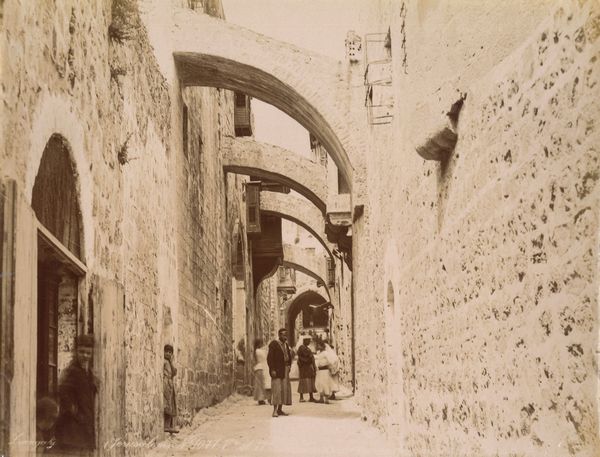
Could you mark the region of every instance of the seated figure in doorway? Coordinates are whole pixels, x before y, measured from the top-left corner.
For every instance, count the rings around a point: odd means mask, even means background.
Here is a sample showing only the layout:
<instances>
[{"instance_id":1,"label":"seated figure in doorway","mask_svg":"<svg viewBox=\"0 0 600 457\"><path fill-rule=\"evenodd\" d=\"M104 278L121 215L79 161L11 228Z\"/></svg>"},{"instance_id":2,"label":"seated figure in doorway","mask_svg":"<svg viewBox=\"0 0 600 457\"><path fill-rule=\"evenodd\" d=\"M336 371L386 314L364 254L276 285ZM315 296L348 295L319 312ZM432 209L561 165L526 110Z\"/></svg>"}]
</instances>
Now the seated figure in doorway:
<instances>
[{"instance_id":1,"label":"seated figure in doorway","mask_svg":"<svg viewBox=\"0 0 600 457\"><path fill-rule=\"evenodd\" d=\"M56 426L56 433L57 449L64 455L91 455L96 446L95 439L95 416L94 403L98 388L98 382L92 372L92 361L94 342L93 334L79 335L76 339L75 356L62 374L58 388L60 407L60 411Z\"/></svg>"},{"instance_id":2,"label":"seated figure in doorway","mask_svg":"<svg viewBox=\"0 0 600 457\"><path fill-rule=\"evenodd\" d=\"M41 455L47 453L56 445L55 438L55 427L59 412L59 406L53 398L45 396L39 399L36 405L36 455Z\"/></svg>"}]
</instances>

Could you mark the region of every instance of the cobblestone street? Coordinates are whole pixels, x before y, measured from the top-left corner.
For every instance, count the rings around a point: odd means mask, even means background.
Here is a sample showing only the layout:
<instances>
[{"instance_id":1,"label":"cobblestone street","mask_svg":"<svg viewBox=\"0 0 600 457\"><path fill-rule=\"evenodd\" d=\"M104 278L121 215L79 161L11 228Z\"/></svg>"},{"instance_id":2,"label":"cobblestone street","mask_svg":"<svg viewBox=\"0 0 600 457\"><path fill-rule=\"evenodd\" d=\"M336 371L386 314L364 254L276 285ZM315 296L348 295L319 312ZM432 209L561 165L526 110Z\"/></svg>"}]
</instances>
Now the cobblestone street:
<instances>
[{"instance_id":1,"label":"cobblestone street","mask_svg":"<svg viewBox=\"0 0 600 457\"><path fill-rule=\"evenodd\" d=\"M294 394L293 405L284 409L291 415L285 417L271 418L271 405L259 406L249 397L233 396L221 404L201 411L196 417L192 426L184 429L179 434L167 439L147 455L150 457L191 456L259 456L263 457L300 456L388 457L394 455L392 448L379 431L361 420L359 409L351 397L332 402L328 405L307 402L298 404L298 395ZM292 383L294 391L297 383Z\"/></svg>"}]
</instances>

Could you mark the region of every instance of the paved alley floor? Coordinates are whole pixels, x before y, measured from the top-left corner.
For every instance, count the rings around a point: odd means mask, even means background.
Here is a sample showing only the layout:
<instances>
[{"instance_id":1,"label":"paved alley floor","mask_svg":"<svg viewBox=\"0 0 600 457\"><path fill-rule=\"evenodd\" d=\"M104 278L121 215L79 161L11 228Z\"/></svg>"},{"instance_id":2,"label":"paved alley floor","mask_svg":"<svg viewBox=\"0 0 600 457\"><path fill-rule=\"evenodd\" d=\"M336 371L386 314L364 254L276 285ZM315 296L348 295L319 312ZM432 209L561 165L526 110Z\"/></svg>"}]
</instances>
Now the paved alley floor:
<instances>
[{"instance_id":1,"label":"paved alley floor","mask_svg":"<svg viewBox=\"0 0 600 457\"><path fill-rule=\"evenodd\" d=\"M184 428L178 435L171 436L146 455L153 457L187 456L262 457L306 456L351 457L391 457L395 454L379 431L361 420L360 413L352 398L333 401L328 405L307 402L299 404L298 395L294 393L293 404L283 409L291 414L286 417L271 418L272 407L268 405L260 406L249 397L233 396L221 404L201 411L195 418L192 426Z\"/></svg>"}]
</instances>

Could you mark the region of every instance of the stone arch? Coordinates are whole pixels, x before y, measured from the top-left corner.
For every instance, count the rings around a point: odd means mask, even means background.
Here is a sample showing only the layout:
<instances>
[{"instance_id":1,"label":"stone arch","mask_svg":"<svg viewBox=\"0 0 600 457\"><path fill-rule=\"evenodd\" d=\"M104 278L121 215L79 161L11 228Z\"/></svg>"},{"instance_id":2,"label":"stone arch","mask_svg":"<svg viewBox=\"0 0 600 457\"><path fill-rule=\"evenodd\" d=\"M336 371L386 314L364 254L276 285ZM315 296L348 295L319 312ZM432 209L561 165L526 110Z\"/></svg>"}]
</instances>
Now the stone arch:
<instances>
[{"instance_id":1,"label":"stone arch","mask_svg":"<svg viewBox=\"0 0 600 457\"><path fill-rule=\"evenodd\" d=\"M316 273L312 270L298 263L291 261L283 260L281 265L286 267L295 269L295 270L305 274L316 280L319 284L323 284L329 298L331 300L331 294L329 289L324 281L323 277Z\"/></svg>"},{"instance_id":2,"label":"stone arch","mask_svg":"<svg viewBox=\"0 0 600 457\"><path fill-rule=\"evenodd\" d=\"M349 125L348 114L349 82L345 80L345 71L342 63L270 38L232 24L179 8L173 16L173 52L180 82L184 86L196 85L218 87L246 93L278 108L296 120L317 138L334 160L346 182L352 185L352 157L361 153L363 140L355 125Z\"/></svg>"},{"instance_id":3,"label":"stone arch","mask_svg":"<svg viewBox=\"0 0 600 457\"><path fill-rule=\"evenodd\" d=\"M287 267L292 268L305 274L311 277L324 287L331 302L331 293L326 281L327 275L327 267L325 257L317 254L312 249L303 249L296 246L288 245L284 245L283 250L284 254L282 264Z\"/></svg>"},{"instance_id":4,"label":"stone arch","mask_svg":"<svg viewBox=\"0 0 600 457\"><path fill-rule=\"evenodd\" d=\"M33 189L44 151L48 142L53 135L58 135L64 139L74 171L75 185L81 213L82 246L81 259L89 265L92 260L94 233L94 226L92 216L93 192L93 181L90 170L90 166L85 154L84 128L79 117L68 98L43 93L32 117L30 151L26 163L25 186L25 195L31 205L32 201Z\"/></svg>"},{"instance_id":5,"label":"stone arch","mask_svg":"<svg viewBox=\"0 0 600 457\"><path fill-rule=\"evenodd\" d=\"M330 302L314 288L309 288L298 292L287 302L284 309L286 326L288 330L288 337L291 345L296 345L295 336L294 323L299 313L305 309L308 305L320 305Z\"/></svg>"},{"instance_id":6,"label":"stone arch","mask_svg":"<svg viewBox=\"0 0 600 457\"><path fill-rule=\"evenodd\" d=\"M255 141L248 138L239 138L225 137L222 142L222 157L223 169L227 172L244 174L274 181L293 189L308 199L324 214L326 209L327 190L326 185L326 170L318 164L297 154L280 147Z\"/></svg>"},{"instance_id":7,"label":"stone arch","mask_svg":"<svg viewBox=\"0 0 600 457\"><path fill-rule=\"evenodd\" d=\"M273 215L290 221L304 228L318 240L331 258L333 258L332 252L333 247L327 239L325 231L325 220L321 212L313 205L305 199L296 196L292 194L285 194L274 192L262 192L260 205L261 213Z\"/></svg>"},{"instance_id":8,"label":"stone arch","mask_svg":"<svg viewBox=\"0 0 600 457\"><path fill-rule=\"evenodd\" d=\"M31 336L37 347L35 379L37 401L44 397L58 398L58 381L72 356L76 335L91 332L93 328L93 315L84 298L86 268L81 262L84 255L83 242L84 238L76 171L71 146L62 135L55 133L49 137L40 158L39 165L31 191L31 206L39 223L36 231L37 244L35 252L36 270L35 280L37 297L34 316L36 320L35 336Z\"/></svg>"},{"instance_id":9,"label":"stone arch","mask_svg":"<svg viewBox=\"0 0 600 457\"><path fill-rule=\"evenodd\" d=\"M45 227L72 253L78 258L82 258L82 248L83 232L78 194L77 194L75 173L68 142L60 134L55 134L50 137L43 151L38 172L32 190L31 205L40 223Z\"/></svg>"}]
</instances>

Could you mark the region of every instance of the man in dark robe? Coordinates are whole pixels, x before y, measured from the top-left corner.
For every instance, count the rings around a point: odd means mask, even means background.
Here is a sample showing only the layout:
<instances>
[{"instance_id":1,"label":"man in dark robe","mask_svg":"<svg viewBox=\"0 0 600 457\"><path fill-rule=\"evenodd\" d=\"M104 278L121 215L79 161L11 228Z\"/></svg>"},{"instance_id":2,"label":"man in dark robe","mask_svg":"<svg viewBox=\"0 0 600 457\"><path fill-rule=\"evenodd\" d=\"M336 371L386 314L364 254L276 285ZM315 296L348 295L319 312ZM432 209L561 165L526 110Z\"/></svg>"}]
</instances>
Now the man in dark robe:
<instances>
[{"instance_id":1,"label":"man in dark robe","mask_svg":"<svg viewBox=\"0 0 600 457\"><path fill-rule=\"evenodd\" d=\"M289 378L289 372L292 361L292 354L289 346L287 343L287 330L283 328L278 331L278 339L274 340L270 343L267 357L267 362L272 380L271 385L273 410L272 417L289 415L282 410L282 405L292 405L291 392L291 386Z\"/></svg>"},{"instance_id":2,"label":"man in dark robe","mask_svg":"<svg viewBox=\"0 0 600 457\"><path fill-rule=\"evenodd\" d=\"M56 425L56 434L57 448L65 455L84 455L91 454L96 445L95 440L95 417L94 404L97 391L97 382L92 372L92 361L94 341L93 335L79 335L76 340L76 351L73 359L62 374L58 389L60 406L60 413Z\"/></svg>"},{"instance_id":3,"label":"man in dark robe","mask_svg":"<svg viewBox=\"0 0 600 457\"><path fill-rule=\"evenodd\" d=\"M316 370L314 355L308 346L310 342L311 338L303 338L303 344L299 346L297 353L298 357L299 378L298 391L300 395L300 402L305 402L303 394L308 393L309 395L309 401L315 402L313 395L316 390L314 385L314 381Z\"/></svg>"}]
</instances>

